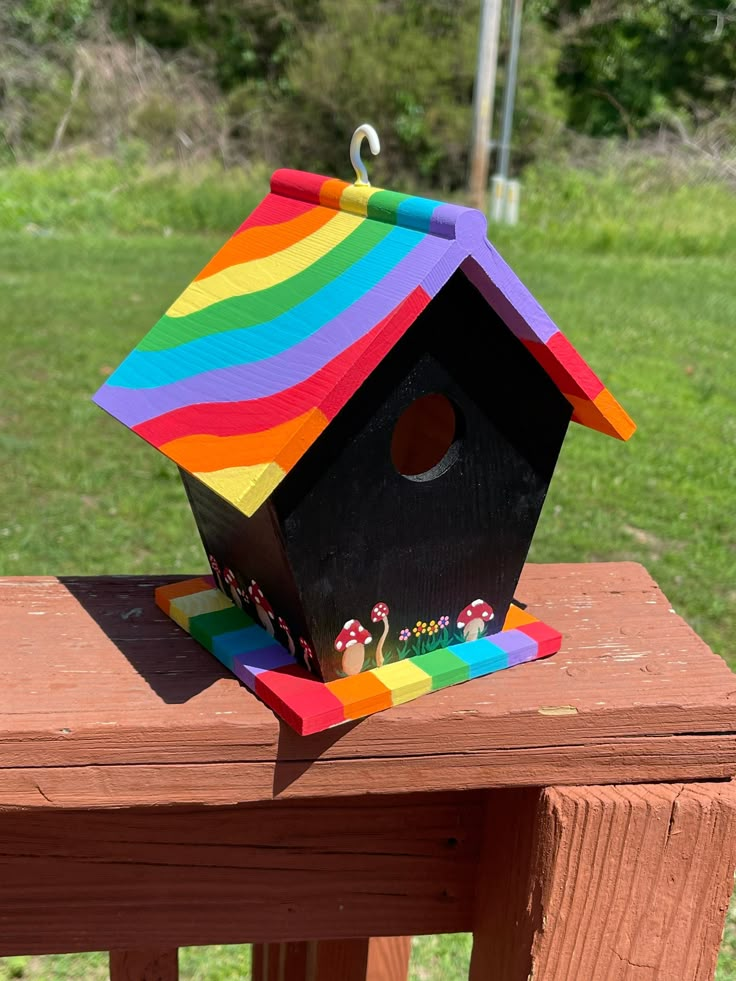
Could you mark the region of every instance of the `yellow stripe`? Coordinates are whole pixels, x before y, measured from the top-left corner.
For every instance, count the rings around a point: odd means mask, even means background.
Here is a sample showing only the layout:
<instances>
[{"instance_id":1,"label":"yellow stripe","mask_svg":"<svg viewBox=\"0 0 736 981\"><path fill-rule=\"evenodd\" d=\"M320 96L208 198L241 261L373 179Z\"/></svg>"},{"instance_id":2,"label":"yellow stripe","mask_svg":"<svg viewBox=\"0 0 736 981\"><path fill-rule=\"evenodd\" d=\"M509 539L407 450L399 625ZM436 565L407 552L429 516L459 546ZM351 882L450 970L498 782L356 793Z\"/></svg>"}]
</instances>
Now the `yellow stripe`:
<instances>
[{"instance_id":1,"label":"yellow stripe","mask_svg":"<svg viewBox=\"0 0 736 981\"><path fill-rule=\"evenodd\" d=\"M304 271L316 261L343 241L360 225L361 221L356 215L336 212L335 216L322 228L289 247L272 255L231 266L202 280L194 281L166 312L169 317L181 317L201 310L216 302L238 295L245 295L275 286Z\"/></svg>"},{"instance_id":2,"label":"yellow stripe","mask_svg":"<svg viewBox=\"0 0 736 981\"><path fill-rule=\"evenodd\" d=\"M209 589L188 595L176 598L171 601L169 611L169 616L184 629L188 631L190 618L199 615L218 611L233 606L232 602L217 589Z\"/></svg>"},{"instance_id":3,"label":"yellow stripe","mask_svg":"<svg viewBox=\"0 0 736 981\"><path fill-rule=\"evenodd\" d=\"M368 202L372 195L378 192L381 189L370 186L357 186L351 185L346 188L341 195L340 200L340 207L341 211L364 217L368 216L367 215Z\"/></svg>"},{"instance_id":4,"label":"yellow stripe","mask_svg":"<svg viewBox=\"0 0 736 981\"><path fill-rule=\"evenodd\" d=\"M409 660L405 660L385 665L370 672L375 675L377 679L391 691L392 703L396 705L412 700L430 691L432 686L432 678Z\"/></svg>"},{"instance_id":5,"label":"yellow stripe","mask_svg":"<svg viewBox=\"0 0 736 981\"><path fill-rule=\"evenodd\" d=\"M284 469L273 463L264 463L248 466L228 468L212 472L193 473L194 476L248 516L252 516L273 492L285 475Z\"/></svg>"}]
</instances>

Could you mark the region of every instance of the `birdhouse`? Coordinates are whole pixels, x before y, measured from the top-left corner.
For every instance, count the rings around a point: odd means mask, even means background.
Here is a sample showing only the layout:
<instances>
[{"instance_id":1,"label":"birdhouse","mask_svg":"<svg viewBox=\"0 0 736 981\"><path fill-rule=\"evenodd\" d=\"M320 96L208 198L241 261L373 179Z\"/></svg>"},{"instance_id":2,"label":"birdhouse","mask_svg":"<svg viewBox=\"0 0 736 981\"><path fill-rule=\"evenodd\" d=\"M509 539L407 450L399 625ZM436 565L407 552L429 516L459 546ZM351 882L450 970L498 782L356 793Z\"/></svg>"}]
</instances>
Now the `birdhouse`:
<instances>
[{"instance_id":1,"label":"birdhouse","mask_svg":"<svg viewBox=\"0 0 736 981\"><path fill-rule=\"evenodd\" d=\"M337 686L366 673L381 682L441 650L458 657L485 642L503 647L501 631L513 612L516 587L570 420L625 441L635 425L488 240L485 217L472 209L292 170L276 171L269 193L96 394L95 402L178 465L212 573L188 594L179 584L164 597L166 609L180 596L190 596L178 622L202 621L199 639L214 647L204 620L221 617L220 657L231 667L252 652L249 679L275 672ZM209 606L191 598L207 593Z\"/></svg>"}]
</instances>

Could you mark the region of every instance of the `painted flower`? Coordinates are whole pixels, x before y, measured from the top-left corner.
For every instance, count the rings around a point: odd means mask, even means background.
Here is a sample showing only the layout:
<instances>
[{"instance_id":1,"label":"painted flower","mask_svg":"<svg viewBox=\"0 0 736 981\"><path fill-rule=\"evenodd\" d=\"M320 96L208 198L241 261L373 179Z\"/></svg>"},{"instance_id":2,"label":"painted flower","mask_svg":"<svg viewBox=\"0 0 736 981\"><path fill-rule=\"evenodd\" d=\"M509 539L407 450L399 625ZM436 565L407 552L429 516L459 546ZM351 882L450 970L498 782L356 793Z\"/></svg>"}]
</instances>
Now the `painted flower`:
<instances>
[{"instance_id":1,"label":"painted flower","mask_svg":"<svg viewBox=\"0 0 736 981\"><path fill-rule=\"evenodd\" d=\"M399 640L404 642L410 639L412 631L408 628L403 628L399 634Z\"/></svg>"},{"instance_id":2,"label":"painted flower","mask_svg":"<svg viewBox=\"0 0 736 981\"><path fill-rule=\"evenodd\" d=\"M438 623L439 629L444 629L448 627L449 623L449 616L444 615L439 618Z\"/></svg>"},{"instance_id":3,"label":"painted flower","mask_svg":"<svg viewBox=\"0 0 736 981\"><path fill-rule=\"evenodd\" d=\"M418 637L422 635L427 633L427 623L422 621L418 621L413 629L414 635Z\"/></svg>"},{"instance_id":4,"label":"painted flower","mask_svg":"<svg viewBox=\"0 0 736 981\"><path fill-rule=\"evenodd\" d=\"M440 628L438 623L434 620L431 620L427 627L427 633L431 636L437 634Z\"/></svg>"}]
</instances>

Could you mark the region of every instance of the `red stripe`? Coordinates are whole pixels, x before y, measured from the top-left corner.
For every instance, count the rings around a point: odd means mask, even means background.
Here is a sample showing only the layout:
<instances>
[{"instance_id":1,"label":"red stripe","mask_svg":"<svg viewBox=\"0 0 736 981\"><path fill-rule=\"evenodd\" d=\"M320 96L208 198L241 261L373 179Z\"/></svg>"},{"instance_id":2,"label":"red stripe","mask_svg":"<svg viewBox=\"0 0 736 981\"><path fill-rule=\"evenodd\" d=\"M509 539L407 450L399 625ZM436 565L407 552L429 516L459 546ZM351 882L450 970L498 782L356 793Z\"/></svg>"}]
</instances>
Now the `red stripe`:
<instances>
[{"instance_id":1,"label":"red stripe","mask_svg":"<svg viewBox=\"0 0 736 981\"><path fill-rule=\"evenodd\" d=\"M546 345L536 342L523 340L524 345L534 357L563 394L568 393L584 399L593 399L603 390L604 385L581 357L563 334L558 331L549 340Z\"/></svg>"},{"instance_id":2,"label":"red stripe","mask_svg":"<svg viewBox=\"0 0 736 981\"><path fill-rule=\"evenodd\" d=\"M292 198L285 198L275 194L268 194L237 230L234 234L238 235L250 227L278 224L296 217L312 209L314 204Z\"/></svg>"},{"instance_id":3,"label":"red stripe","mask_svg":"<svg viewBox=\"0 0 736 981\"><path fill-rule=\"evenodd\" d=\"M280 169L273 174L271 180L271 192L292 199L307 202L312 205L320 203L320 192L323 186L330 178L296 170L286 169Z\"/></svg>"},{"instance_id":4,"label":"red stripe","mask_svg":"<svg viewBox=\"0 0 736 981\"><path fill-rule=\"evenodd\" d=\"M294 418L311 408L320 407L330 420L359 385L360 381L344 396L332 397L337 385L343 387L341 379L352 378L353 366L381 334L399 309L403 311L397 322L404 322L403 304L361 338L311 376L299 383L273 395L259 399L222 403L202 403L180 408L132 427L135 432L157 448L171 440L195 434L229 436L264 431ZM396 341L382 345L381 354L358 372L363 380ZM402 332L409 325L410 321L403 325Z\"/></svg>"},{"instance_id":5,"label":"red stripe","mask_svg":"<svg viewBox=\"0 0 736 981\"><path fill-rule=\"evenodd\" d=\"M255 678L255 694L302 735L317 732L344 721L346 717L343 704L326 686L300 666L295 665L259 673Z\"/></svg>"},{"instance_id":6,"label":"red stripe","mask_svg":"<svg viewBox=\"0 0 736 981\"><path fill-rule=\"evenodd\" d=\"M419 285L378 325L378 329L365 337L366 342L371 337L371 342L363 357L356 359L353 365L332 389L319 408L330 421L341 409L394 346L431 300L431 296Z\"/></svg>"}]
</instances>

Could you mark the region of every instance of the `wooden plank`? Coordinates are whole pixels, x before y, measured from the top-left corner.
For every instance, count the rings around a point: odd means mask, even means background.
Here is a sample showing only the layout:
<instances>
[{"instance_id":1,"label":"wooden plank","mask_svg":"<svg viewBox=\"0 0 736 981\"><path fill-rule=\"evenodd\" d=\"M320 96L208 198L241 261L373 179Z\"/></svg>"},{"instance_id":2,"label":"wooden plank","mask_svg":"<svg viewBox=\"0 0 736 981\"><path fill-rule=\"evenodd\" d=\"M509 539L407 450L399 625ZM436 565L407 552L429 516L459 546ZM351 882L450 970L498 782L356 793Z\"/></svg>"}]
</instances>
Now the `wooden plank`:
<instances>
[{"instance_id":1,"label":"wooden plank","mask_svg":"<svg viewBox=\"0 0 736 981\"><path fill-rule=\"evenodd\" d=\"M411 937L384 937L386 938L354 939L335 941L313 941L294 943L253 945L252 981L341 981L407 981L411 944Z\"/></svg>"},{"instance_id":2,"label":"wooden plank","mask_svg":"<svg viewBox=\"0 0 736 981\"><path fill-rule=\"evenodd\" d=\"M491 786L503 784L597 783L725 777L736 773L735 715L736 679L675 613L647 573L635 563L527 566L518 594L536 614L563 632L563 649L554 657L436 692L360 723L305 738L290 732L207 653L154 607L152 590L167 579L0 579L0 627L4 640L0 653L0 806L47 806L56 799L68 806L101 806L136 802L231 802L282 795L349 794L416 788Z\"/></svg>"},{"instance_id":3,"label":"wooden plank","mask_svg":"<svg viewBox=\"0 0 736 981\"><path fill-rule=\"evenodd\" d=\"M736 740L733 735L651 736L592 742L582 746L506 748L468 753L436 753L410 757L228 763L103 765L0 769L0 808L107 808L180 804L227 805L276 799L306 799L351 796L359 790L373 794L399 793L411 790L443 791L558 784L623 783L731 778L735 772ZM565 721L568 706L549 707L550 717Z\"/></svg>"},{"instance_id":4,"label":"wooden plank","mask_svg":"<svg viewBox=\"0 0 736 981\"><path fill-rule=\"evenodd\" d=\"M220 943L307 941L312 938L347 939L361 935L405 935L466 930L470 926L484 798L474 795L386 795L310 804L288 802L232 808L143 808L89 812L49 811L0 811L0 956L97 949L126 950Z\"/></svg>"},{"instance_id":5,"label":"wooden plank","mask_svg":"<svg viewBox=\"0 0 736 981\"><path fill-rule=\"evenodd\" d=\"M109 960L110 972L110 981L178 981L179 976L178 965L178 950L176 948L169 950L135 950L111 951Z\"/></svg>"},{"instance_id":6,"label":"wooden plank","mask_svg":"<svg viewBox=\"0 0 736 981\"><path fill-rule=\"evenodd\" d=\"M480 884L470 981L526 981L530 976L551 981L586 978L614 981L712 981L736 864L736 783L724 783L600 787L550 788L542 793L534 822L529 820L532 810L527 800L520 831L509 825L507 815L502 816L499 839L516 861L503 865L509 887L502 902L499 884L484 882L489 876L498 875L498 864L487 861L502 854L494 845L487 849L479 873Z\"/></svg>"},{"instance_id":7,"label":"wooden plank","mask_svg":"<svg viewBox=\"0 0 736 981\"><path fill-rule=\"evenodd\" d=\"M527 981L531 976L531 950L535 931L541 926L539 904L532 901L530 885L533 874L534 836L536 830L541 791L532 787L511 791L503 798L504 806L500 808L497 794L487 794L483 830L483 843L478 867L471 963L471 976L486 981Z\"/></svg>"}]
</instances>

